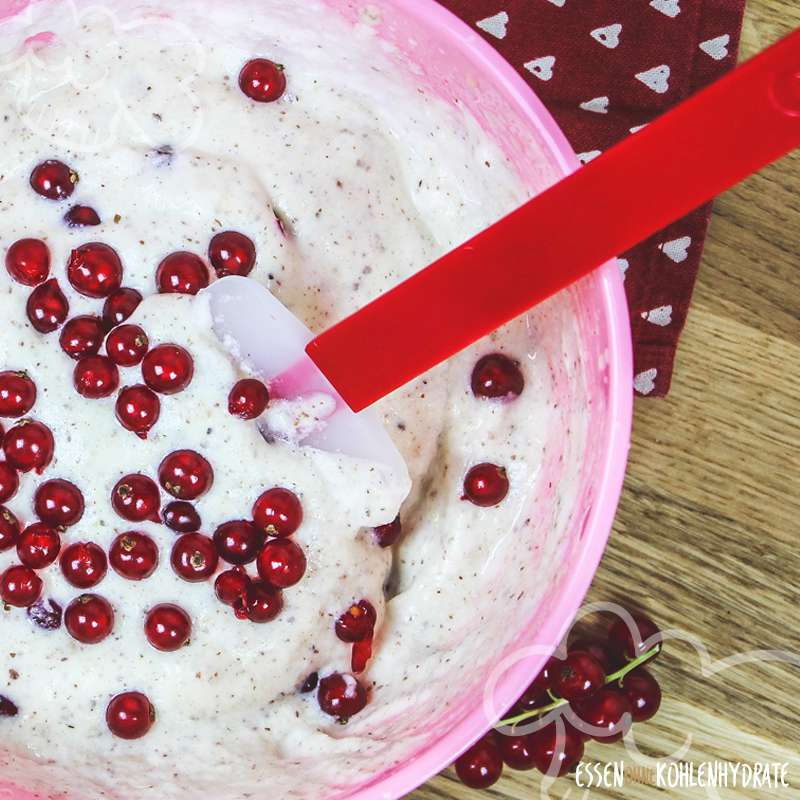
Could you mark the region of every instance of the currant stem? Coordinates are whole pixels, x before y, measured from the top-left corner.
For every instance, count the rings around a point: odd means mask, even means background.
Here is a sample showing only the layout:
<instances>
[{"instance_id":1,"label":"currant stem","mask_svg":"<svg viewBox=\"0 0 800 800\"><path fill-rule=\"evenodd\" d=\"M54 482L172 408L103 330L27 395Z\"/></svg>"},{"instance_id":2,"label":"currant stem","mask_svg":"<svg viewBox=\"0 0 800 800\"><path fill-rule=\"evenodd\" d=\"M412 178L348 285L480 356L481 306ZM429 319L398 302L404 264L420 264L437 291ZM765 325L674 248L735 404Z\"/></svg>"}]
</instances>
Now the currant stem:
<instances>
[{"instance_id":1,"label":"currant stem","mask_svg":"<svg viewBox=\"0 0 800 800\"><path fill-rule=\"evenodd\" d=\"M517 725L532 718L541 716L568 703L565 699L556 698L549 689L547 694L555 701L545 706L522 713L514 717L504 719L497 723L496 728ZM634 660L630 661L618 670L606 677L605 686L618 680L621 687L625 677L635 669L655 657L661 650L660 643Z\"/></svg>"},{"instance_id":2,"label":"currant stem","mask_svg":"<svg viewBox=\"0 0 800 800\"><path fill-rule=\"evenodd\" d=\"M507 726L514 726L520 723L528 720L534 717L538 717L556 708L566 705L568 701L560 699L556 701L540 708L535 709L531 711L525 712L515 717L502 720L497 724L496 728Z\"/></svg>"},{"instance_id":3,"label":"currant stem","mask_svg":"<svg viewBox=\"0 0 800 800\"><path fill-rule=\"evenodd\" d=\"M654 658L661 651L661 644L659 643L650 650L628 663L617 671L606 677L606 684L619 680L621 686L625 676L639 666Z\"/></svg>"}]
</instances>

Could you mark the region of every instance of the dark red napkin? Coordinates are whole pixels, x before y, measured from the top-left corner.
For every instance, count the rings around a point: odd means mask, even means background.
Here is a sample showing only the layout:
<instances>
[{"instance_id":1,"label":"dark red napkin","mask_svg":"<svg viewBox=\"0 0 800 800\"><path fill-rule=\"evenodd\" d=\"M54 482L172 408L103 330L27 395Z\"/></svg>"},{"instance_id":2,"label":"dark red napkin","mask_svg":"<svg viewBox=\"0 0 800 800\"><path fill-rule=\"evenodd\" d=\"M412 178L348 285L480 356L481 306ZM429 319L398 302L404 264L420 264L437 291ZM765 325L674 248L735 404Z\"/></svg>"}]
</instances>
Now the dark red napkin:
<instances>
[{"instance_id":1,"label":"dark red napkin","mask_svg":"<svg viewBox=\"0 0 800 800\"><path fill-rule=\"evenodd\" d=\"M745 0L439 0L444 5L480 31L528 81L559 123L582 161L587 161L735 66ZM699 264L711 210L708 205L622 255L620 260L630 307L635 356L635 388L638 394L656 396L668 393L677 343L684 325Z\"/></svg>"}]
</instances>

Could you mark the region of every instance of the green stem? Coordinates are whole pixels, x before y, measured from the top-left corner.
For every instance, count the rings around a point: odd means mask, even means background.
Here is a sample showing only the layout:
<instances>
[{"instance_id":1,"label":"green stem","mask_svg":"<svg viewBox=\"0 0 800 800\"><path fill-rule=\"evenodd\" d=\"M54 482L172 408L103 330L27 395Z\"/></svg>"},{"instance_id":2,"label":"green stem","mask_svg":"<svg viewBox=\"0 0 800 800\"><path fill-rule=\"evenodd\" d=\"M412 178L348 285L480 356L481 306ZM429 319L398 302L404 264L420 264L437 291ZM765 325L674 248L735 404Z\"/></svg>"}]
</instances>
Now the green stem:
<instances>
[{"instance_id":1,"label":"green stem","mask_svg":"<svg viewBox=\"0 0 800 800\"><path fill-rule=\"evenodd\" d=\"M539 717L557 708L567 704L567 700L556 698L549 689L547 693L554 701L545 706L525 712L513 717L502 720L495 727L514 726L533 718ZM660 643L650 650L626 664L617 671L606 677L605 684L607 685L616 681L622 686L625 677L632 671L653 658L660 652L661 646Z\"/></svg>"},{"instance_id":2,"label":"green stem","mask_svg":"<svg viewBox=\"0 0 800 800\"><path fill-rule=\"evenodd\" d=\"M620 686L622 686L624 677L636 668L640 666L653 658L660 652L661 644L659 643L650 650L628 663L617 671L606 677L606 684L616 681L620 681Z\"/></svg>"},{"instance_id":3,"label":"green stem","mask_svg":"<svg viewBox=\"0 0 800 800\"><path fill-rule=\"evenodd\" d=\"M567 700L560 699L550 704L521 714L517 716L500 721L496 727L506 726L509 725L513 726L532 718L540 716L554 709L567 704Z\"/></svg>"}]
</instances>

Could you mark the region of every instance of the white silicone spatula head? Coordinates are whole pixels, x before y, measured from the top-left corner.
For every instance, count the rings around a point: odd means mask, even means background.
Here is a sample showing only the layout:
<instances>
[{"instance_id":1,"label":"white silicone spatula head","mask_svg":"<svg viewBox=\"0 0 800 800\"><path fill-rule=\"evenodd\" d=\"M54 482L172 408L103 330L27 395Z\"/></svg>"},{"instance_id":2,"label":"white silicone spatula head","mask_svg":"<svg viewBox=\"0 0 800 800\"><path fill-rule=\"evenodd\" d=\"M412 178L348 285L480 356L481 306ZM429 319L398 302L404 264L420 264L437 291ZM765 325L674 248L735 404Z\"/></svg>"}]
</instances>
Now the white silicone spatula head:
<instances>
[{"instance_id":1,"label":"white silicone spatula head","mask_svg":"<svg viewBox=\"0 0 800 800\"><path fill-rule=\"evenodd\" d=\"M229 276L213 283L204 293L208 296L215 334L230 353L269 386L272 404L262 423L266 433L319 449L372 461L388 468L401 478L408 476L405 462L376 414L369 410L354 414L304 351L313 336L312 332L261 284L243 277Z\"/></svg>"}]
</instances>

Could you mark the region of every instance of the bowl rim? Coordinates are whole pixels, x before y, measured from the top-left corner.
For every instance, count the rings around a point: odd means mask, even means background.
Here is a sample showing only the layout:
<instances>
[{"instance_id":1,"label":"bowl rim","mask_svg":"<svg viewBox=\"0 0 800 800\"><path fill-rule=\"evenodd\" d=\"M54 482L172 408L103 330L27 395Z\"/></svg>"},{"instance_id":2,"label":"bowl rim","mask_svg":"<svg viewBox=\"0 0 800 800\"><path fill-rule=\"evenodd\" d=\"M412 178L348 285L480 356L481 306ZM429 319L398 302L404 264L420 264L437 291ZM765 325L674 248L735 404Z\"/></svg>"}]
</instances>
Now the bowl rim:
<instances>
[{"instance_id":1,"label":"bowl rim","mask_svg":"<svg viewBox=\"0 0 800 800\"><path fill-rule=\"evenodd\" d=\"M609 378L608 424L602 447L601 476L597 485L596 501L586 521L580 558L564 581L564 589L537 637L537 644L556 648L568 630L587 593L609 538L622 490L630 444L633 407L633 358L628 306L622 276L616 261L609 261L594 273L602 300L602 313L608 330ZM392 0L393 4L422 24L439 29L443 37L472 52L474 58L513 101L522 117L542 135L563 177L580 168L580 162L557 123L533 90L516 70L495 48L467 23L434 0ZM447 767L485 733L488 727L483 703L479 705L443 737L407 762L380 775L346 795L347 800L392 800L404 797ZM549 654L545 653L528 659L507 670L493 694L497 707L509 707L530 682L533 662L542 667Z\"/></svg>"}]
</instances>

